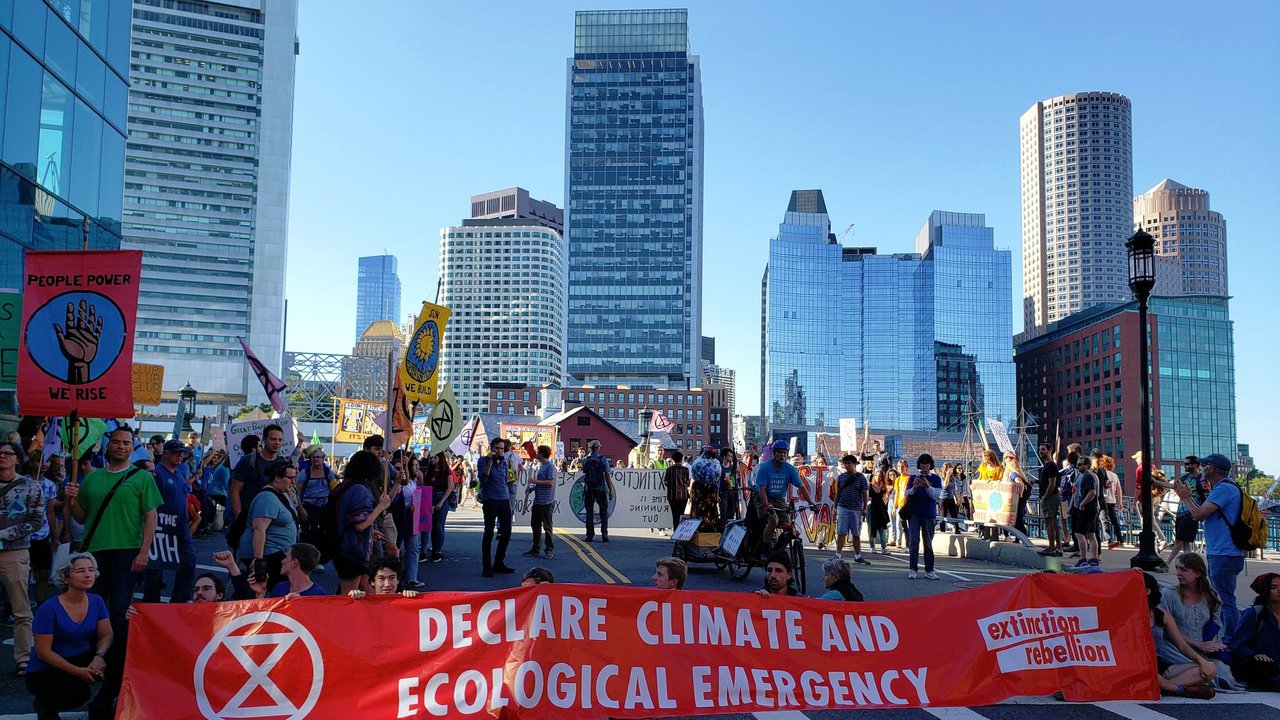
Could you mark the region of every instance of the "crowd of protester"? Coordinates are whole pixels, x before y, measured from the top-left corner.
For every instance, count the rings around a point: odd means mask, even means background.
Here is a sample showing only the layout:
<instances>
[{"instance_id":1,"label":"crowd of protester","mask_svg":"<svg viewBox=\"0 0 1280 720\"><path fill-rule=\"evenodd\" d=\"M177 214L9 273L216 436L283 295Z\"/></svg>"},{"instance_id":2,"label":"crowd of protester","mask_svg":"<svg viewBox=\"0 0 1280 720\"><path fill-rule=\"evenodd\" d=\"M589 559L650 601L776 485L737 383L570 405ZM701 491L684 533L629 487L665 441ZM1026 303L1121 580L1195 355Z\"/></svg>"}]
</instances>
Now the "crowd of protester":
<instances>
[{"instance_id":1,"label":"crowd of protester","mask_svg":"<svg viewBox=\"0 0 1280 720\"><path fill-rule=\"evenodd\" d=\"M344 462L330 462L322 447L299 440L292 455L283 455L284 428L273 424L241 443L242 457L232 468L226 448L204 447L194 432L186 442L153 436L145 440L122 424L105 434L100 448L63 462L14 437L0 442L0 575L14 622L14 657L41 720L87 704L91 718L112 717L120 686L129 620L137 611L134 598L175 603L320 596L416 595L424 590L418 565L444 559L448 514L470 500L482 511L481 574L486 577L517 573L507 562L521 465L535 463L525 488L531 496L531 558L553 560L553 511L558 472L582 472L587 540L610 541L607 514L612 465L593 442L570 460L553 461L550 447L516 449L513 442L496 437L474 467L465 457L386 449L376 434ZM937 473L931 455L895 462L877 443L865 453L844 455L823 499L812 497L800 473L826 467L826 458L790 456L782 441L770 446L771 459L706 448L687 466L678 451L663 465L673 529L688 513L711 532L754 512L768 538L787 521L792 489L806 502L829 500L835 508L835 556L822 563L822 600L861 602L852 568L872 563L865 555L906 546L911 577L936 578L932 542L935 531L961 532L973 516L973 487L963 466L945 462ZM1251 687L1280 690L1280 575L1262 574L1251 585L1258 599L1241 613L1234 598L1244 554L1232 541L1229 518L1241 516L1242 497L1225 456L1187 457L1185 475L1175 483L1159 475L1152 483L1180 501L1170 559L1177 585L1149 589L1151 620L1164 691L1196 698ZM1078 554L1077 569L1097 568L1100 550L1119 547L1125 535L1116 510L1124 498L1113 458L1072 445L1062 458L1041 446L1038 479L1030 478L1012 453L985 452L976 480L1011 482L1019 498L1012 531L1026 533L1025 518L1036 507L1049 533L1044 555ZM763 598L800 595L792 554L765 545L761 549L766 584L754 592ZM689 584L688 564L677 557L664 557L655 563L654 588L679 591ZM222 533L228 548L212 557L226 574L197 573L194 540ZM174 541L174 560L163 567L150 557L157 532ZM555 582L551 570L535 565L522 574L522 586ZM311 577L330 563L338 578L337 587L324 588ZM1202 524L1208 561L1193 550ZM419 532L415 518L430 517L430 529Z\"/></svg>"}]
</instances>

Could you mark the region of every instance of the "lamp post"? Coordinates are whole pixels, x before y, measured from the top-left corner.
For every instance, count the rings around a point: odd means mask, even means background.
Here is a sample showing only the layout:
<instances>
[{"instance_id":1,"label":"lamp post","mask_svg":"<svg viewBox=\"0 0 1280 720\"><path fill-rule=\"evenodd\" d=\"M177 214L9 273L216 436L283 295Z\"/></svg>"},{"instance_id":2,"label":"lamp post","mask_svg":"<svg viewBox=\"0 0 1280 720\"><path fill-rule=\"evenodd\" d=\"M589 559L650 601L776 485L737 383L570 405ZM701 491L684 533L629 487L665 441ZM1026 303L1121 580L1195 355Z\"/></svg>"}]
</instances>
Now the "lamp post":
<instances>
[{"instance_id":1,"label":"lamp post","mask_svg":"<svg viewBox=\"0 0 1280 720\"><path fill-rule=\"evenodd\" d=\"M1139 321L1139 374L1142 468L1139 480L1141 484L1140 498L1142 521L1138 552L1130 560L1131 567L1152 571L1160 571L1166 567L1155 549L1155 541L1151 473L1153 462L1150 431L1149 351L1147 326L1148 300L1155 284L1154 255L1154 238L1140 228L1126 243L1129 262L1129 285L1138 301Z\"/></svg>"},{"instance_id":2,"label":"lamp post","mask_svg":"<svg viewBox=\"0 0 1280 720\"><path fill-rule=\"evenodd\" d=\"M178 439L184 433L194 431L190 421L194 417L196 404L197 392L187 383L178 393L178 400L174 428L174 438Z\"/></svg>"},{"instance_id":3,"label":"lamp post","mask_svg":"<svg viewBox=\"0 0 1280 720\"><path fill-rule=\"evenodd\" d=\"M643 406L638 413L639 431L643 442L642 457L644 464L648 467L649 459L651 426L653 410Z\"/></svg>"}]
</instances>

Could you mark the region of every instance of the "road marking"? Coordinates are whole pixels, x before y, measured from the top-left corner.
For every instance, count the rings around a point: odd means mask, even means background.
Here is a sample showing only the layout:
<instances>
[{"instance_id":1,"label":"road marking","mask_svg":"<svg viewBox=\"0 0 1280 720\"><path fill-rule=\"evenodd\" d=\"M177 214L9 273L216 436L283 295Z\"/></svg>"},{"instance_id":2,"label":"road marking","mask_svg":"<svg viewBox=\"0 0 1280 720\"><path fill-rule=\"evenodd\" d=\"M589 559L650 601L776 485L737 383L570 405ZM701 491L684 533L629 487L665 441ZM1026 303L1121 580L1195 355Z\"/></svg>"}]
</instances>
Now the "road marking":
<instances>
[{"instance_id":1,"label":"road marking","mask_svg":"<svg viewBox=\"0 0 1280 720\"><path fill-rule=\"evenodd\" d=\"M583 562L609 584L616 584L620 582L626 584L631 584L631 580L598 555L590 545L563 529L556 529L555 533L565 541L583 561Z\"/></svg>"},{"instance_id":2,"label":"road marking","mask_svg":"<svg viewBox=\"0 0 1280 720\"><path fill-rule=\"evenodd\" d=\"M787 710L789 711L773 711L756 712L752 715L759 720L809 720L808 716L799 711Z\"/></svg>"},{"instance_id":3,"label":"road marking","mask_svg":"<svg viewBox=\"0 0 1280 720\"><path fill-rule=\"evenodd\" d=\"M1152 710L1135 702L1111 701L1093 703L1098 707L1117 714L1129 720L1172 720L1172 716Z\"/></svg>"},{"instance_id":4,"label":"road marking","mask_svg":"<svg viewBox=\"0 0 1280 720\"><path fill-rule=\"evenodd\" d=\"M966 707L924 707L924 711L942 720L987 720L984 716Z\"/></svg>"},{"instance_id":5,"label":"road marking","mask_svg":"<svg viewBox=\"0 0 1280 720\"><path fill-rule=\"evenodd\" d=\"M570 543L575 543L585 551L597 564L617 578L618 581L624 584L632 584L629 578L618 570L607 561L596 551L592 545L577 537L569 531L561 530L555 531Z\"/></svg>"},{"instance_id":6,"label":"road marking","mask_svg":"<svg viewBox=\"0 0 1280 720\"><path fill-rule=\"evenodd\" d=\"M972 579L958 573L942 570L935 567L935 571L940 574L951 576L961 581L970 582ZM883 556L887 559L897 560L898 561L909 564L909 559L895 557L890 555L891 556ZM1001 579L1008 579L1006 576ZM981 574L979 573L971 573L974 574Z\"/></svg>"}]
</instances>

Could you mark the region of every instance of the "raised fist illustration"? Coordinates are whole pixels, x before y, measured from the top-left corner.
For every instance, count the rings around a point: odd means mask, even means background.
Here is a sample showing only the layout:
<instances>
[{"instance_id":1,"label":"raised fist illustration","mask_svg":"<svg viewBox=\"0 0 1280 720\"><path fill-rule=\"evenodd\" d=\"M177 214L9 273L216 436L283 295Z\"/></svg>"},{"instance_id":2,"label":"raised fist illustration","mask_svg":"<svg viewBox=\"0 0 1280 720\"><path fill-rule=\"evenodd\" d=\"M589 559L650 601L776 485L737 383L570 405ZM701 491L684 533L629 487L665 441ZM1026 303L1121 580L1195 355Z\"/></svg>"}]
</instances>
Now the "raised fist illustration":
<instances>
[{"instance_id":1,"label":"raised fist illustration","mask_svg":"<svg viewBox=\"0 0 1280 720\"><path fill-rule=\"evenodd\" d=\"M74 304L68 301L67 307L65 331L55 323L54 328L62 354L67 358L69 364L66 382L73 384L82 384L88 381L91 363L96 356L103 327L103 318L97 315L95 307L81 299L77 313Z\"/></svg>"}]
</instances>

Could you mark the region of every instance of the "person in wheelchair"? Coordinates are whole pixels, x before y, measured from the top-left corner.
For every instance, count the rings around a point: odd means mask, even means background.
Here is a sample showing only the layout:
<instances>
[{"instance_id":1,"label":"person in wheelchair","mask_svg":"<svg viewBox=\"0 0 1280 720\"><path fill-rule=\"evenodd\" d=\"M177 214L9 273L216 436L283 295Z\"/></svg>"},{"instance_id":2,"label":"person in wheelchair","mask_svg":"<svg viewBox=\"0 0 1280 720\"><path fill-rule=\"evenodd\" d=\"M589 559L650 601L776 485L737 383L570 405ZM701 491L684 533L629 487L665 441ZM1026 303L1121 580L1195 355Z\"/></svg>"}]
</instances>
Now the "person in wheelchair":
<instances>
[{"instance_id":1,"label":"person in wheelchair","mask_svg":"<svg viewBox=\"0 0 1280 720\"><path fill-rule=\"evenodd\" d=\"M765 524L758 553L766 553L771 550L775 531L780 527L790 527L793 522L788 497L789 487L796 487L802 499L811 504L813 500L807 488L802 484L796 467L786 462L788 443L783 440L776 440L772 446L772 460L761 465L757 472L757 500L767 511L765 515Z\"/></svg>"}]
</instances>

